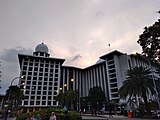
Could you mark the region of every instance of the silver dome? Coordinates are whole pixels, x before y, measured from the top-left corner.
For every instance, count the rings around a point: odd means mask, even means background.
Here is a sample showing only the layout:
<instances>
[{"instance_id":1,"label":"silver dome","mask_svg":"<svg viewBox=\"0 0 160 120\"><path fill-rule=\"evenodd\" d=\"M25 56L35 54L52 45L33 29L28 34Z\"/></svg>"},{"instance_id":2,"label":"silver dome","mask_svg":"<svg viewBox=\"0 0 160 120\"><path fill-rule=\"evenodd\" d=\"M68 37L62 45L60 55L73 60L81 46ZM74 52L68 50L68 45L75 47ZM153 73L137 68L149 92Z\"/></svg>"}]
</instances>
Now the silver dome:
<instances>
[{"instance_id":1,"label":"silver dome","mask_svg":"<svg viewBox=\"0 0 160 120\"><path fill-rule=\"evenodd\" d=\"M48 53L48 47L43 43L38 45L37 45L35 49L35 52L39 52Z\"/></svg>"}]
</instances>

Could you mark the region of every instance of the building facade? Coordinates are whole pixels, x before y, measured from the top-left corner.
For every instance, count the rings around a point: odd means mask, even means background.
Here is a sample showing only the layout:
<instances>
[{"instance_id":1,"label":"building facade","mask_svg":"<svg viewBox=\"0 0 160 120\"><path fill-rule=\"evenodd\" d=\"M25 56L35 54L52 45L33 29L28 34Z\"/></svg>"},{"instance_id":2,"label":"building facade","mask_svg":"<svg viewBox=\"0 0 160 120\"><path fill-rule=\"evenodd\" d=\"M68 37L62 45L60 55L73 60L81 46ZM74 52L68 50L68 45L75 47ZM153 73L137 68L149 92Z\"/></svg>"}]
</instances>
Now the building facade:
<instances>
[{"instance_id":1,"label":"building facade","mask_svg":"<svg viewBox=\"0 0 160 120\"><path fill-rule=\"evenodd\" d=\"M22 107L27 109L30 108L37 109L47 107L54 107L58 106L58 102L55 99L58 94L62 89L63 92L67 90L75 90L79 93L79 97L84 97L88 96L89 89L97 86L101 87L105 94L107 101L114 100L118 104L120 103L120 99L118 93L119 88L121 87L126 77L126 71L130 68L137 66L146 66L150 67L148 62L141 57L135 54L129 55L125 53L120 52L116 50L101 56L97 63L93 65L83 69L75 67L67 66L63 65L65 59L55 58L49 57L48 48L44 43L37 45L35 52L31 55L18 54L20 67L21 71L20 75L25 77L24 79L20 79L20 83L19 83L22 88L25 98L22 102ZM154 69L156 68L152 67Z\"/></svg>"}]
</instances>

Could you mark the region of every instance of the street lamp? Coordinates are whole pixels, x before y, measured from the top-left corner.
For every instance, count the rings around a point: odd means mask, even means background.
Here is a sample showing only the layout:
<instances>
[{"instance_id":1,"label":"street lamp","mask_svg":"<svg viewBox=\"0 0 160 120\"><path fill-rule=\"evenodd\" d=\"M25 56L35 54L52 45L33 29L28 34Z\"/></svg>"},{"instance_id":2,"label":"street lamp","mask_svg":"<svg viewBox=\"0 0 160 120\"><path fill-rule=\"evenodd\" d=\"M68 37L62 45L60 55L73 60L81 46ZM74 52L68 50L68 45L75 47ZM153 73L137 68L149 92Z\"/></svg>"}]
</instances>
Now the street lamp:
<instances>
[{"instance_id":1,"label":"street lamp","mask_svg":"<svg viewBox=\"0 0 160 120\"><path fill-rule=\"evenodd\" d=\"M25 76L21 76L19 77L15 77L11 82L10 88L11 87L14 81L19 78L23 79L24 77ZM9 91L8 102L10 101L10 100L11 88Z\"/></svg>"},{"instance_id":2,"label":"street lamp","mask_svg":"<svg viewBox=\"0 0 160 120\"><path fill-rule=\"evenodd\" d=\"M8 95L8 101L9 105L8 103L8 108L6 113L5 120L7 120L8 116L8 114L10 107L10 102L11 90L12 85L15 80L19 78L23 79L24 77L25 76L20 76L18 77L14 77L16 78L12 79L10 86L9 92ZM12 106L11 105L11 107L12 107Z\"/></svg>"},{"instance_id":3,"label":"street lamp","mask_svg":"<svg viewBox=\"0 0 160 120\"><path fill-rule=\"evenodd\" d=\"M70 82L70 90L73 90L73 85L74 79L71 79Z\"/></svg>"}]
</instances>

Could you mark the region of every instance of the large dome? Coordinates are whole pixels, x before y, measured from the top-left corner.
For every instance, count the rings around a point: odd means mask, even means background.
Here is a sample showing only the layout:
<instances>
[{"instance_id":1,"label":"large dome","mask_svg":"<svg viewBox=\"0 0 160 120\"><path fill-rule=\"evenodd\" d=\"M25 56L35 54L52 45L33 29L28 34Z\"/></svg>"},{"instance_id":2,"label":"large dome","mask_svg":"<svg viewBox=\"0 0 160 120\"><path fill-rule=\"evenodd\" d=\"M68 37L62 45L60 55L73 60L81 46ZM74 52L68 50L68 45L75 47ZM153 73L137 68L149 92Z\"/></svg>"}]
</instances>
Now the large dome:
<instances>
[{"instance_id":1,"label":"large dome","mask_svg":"<svg viewBox=\"0 0 160 120\"><path fill-rule=\"evenodd\" d=\"M35 49L35 52L39 52L48 53L48 47L43 43L38 45L37 45Z\"/></svg>"}]
</instances>

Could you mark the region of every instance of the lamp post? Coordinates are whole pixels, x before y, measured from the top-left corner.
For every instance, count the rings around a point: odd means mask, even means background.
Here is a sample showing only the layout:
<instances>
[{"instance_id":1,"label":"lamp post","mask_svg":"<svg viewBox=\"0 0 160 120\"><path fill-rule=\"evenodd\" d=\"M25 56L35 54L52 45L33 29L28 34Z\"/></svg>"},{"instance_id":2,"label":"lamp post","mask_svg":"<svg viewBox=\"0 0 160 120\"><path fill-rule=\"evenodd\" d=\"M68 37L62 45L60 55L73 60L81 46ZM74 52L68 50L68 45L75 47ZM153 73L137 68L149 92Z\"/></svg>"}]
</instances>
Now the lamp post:
<instances>
[{"instance_id":1,"label":"lamp post","mask_svg":"<svg viewBox=\"0 0 160 120\"><path fill-rule=\"evenodd\" d=\"M5 120L7 120L10 107L10 100L11 92L11 88L13 83L16 79L21 78L21 79L25 77L23 76L19 76L21 77L16 77L13 79L12 79L9 90L8 97L8 104L9 102L8 107L6 113ZM11 107L12 107L12 106L11 105Z\"/></svg>"},{"instance_id":2,"label":"lamp post","mask_svg":"<svg viewBox=\"0 0 160 120\"><path fill-rule=\"evenodd\" d=\"M71 89L72 91L73 89L73 85L74 79L71 79L71 87L70 85Z\"/></svg>"}]
</instances>

